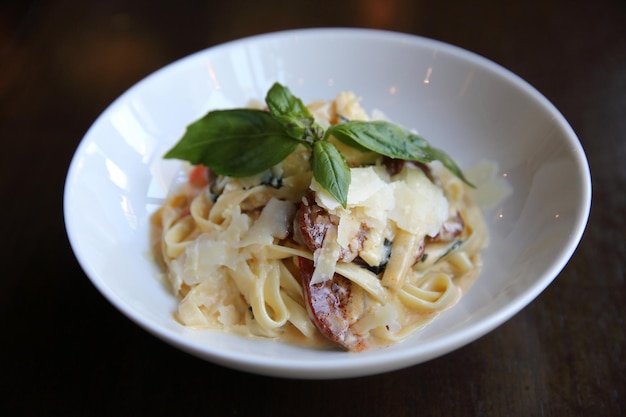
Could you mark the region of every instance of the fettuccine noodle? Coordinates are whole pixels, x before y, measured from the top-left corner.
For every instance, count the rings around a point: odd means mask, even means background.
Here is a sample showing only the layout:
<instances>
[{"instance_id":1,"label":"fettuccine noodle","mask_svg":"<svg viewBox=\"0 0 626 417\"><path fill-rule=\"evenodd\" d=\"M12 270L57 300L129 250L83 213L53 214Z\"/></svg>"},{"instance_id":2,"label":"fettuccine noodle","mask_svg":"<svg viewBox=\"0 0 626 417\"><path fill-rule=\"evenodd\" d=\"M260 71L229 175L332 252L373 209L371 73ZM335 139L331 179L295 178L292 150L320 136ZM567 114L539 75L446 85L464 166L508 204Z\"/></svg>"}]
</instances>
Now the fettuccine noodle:
<instances>
[{"instance_id":1,"label":"fettuccine noodle","mask_svg":"<svg viewBox=\"0 0 626 417\"><path fill-rule=\"evenodd\" d=\"M309 153L303 146L269 172L250 178L217 177L201 184L188 183L173 192L152 219L157 238L155 244L157 256L179 301L176 317L185 326L284 340L318 347L332 345L333 338L320 331L306 296L307 292L298 261L303 259L316 265L312 283L329 281L340 275L351 283L351 296L348 309L336 313L348 317L351 335L361 341L355 345L347 345L349 350L360 350L397 343L406 339L456 303L478 274L481 266L480 254L487 242L487 234L481 211L470 199L467 185L444 169L434 166L427 168L407 164L398 172L390 172L380 157L341 148L353 171L348 208L332 205L312 179L308 161ZM310 208L302 200L308 195L315 195L314 206L336 222L327 230L323 244L314 251L303 242L299 212ZM351 119L368 120L353 93L342 93L333 101L312 103L310 107L318 123L328 125L336 122L338 115ZM462 229L442 240L445 224L452 217ZM422 198L411 201L415 188ZM379 189L371 192L373 177ZM420 213L405 212L415 206ZM367 182L359 188L360 175ZM352 253L356 257L340 258L346 253Z\"/></svg>"}]
</instances>

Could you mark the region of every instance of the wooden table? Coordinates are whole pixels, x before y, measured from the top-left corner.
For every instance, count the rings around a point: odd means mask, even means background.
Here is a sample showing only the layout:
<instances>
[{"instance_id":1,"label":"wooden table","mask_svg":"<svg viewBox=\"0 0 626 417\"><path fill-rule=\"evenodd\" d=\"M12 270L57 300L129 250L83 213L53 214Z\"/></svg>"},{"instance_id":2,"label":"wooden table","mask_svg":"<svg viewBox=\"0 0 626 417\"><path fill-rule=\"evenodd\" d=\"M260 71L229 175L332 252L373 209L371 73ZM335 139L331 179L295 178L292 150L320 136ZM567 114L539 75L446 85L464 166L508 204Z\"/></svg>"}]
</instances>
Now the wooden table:
<instances>
[{"instance_id":1,"label":"wooden table","mask_svg":"<svg viewBox=\"0 0 626 417\"><path fill-rule=\"evenodd\" d=\"M0 180L3 270L0 281L0 415L117 415L321 416L326 415L395 416L618 416L626 414L625 293L626 251L626 4L623 0L434 1L386 0L306 1L147 1L95 0L13 1L0 5ZM486 336L454 352L419 366L375 376L331 381L286 380L241 373L196 359L158 340L125 318L98 293L80 268L70 248L63 225L62 202L64 179L74 150L94 119L121 93L154 70L195 51L244 36L285 29L319 26L350 26L390 29L438 39L476 52L508 68L532 84L560 109L577 133L588 156L593 178L593 206L588 228L574 256L552 285L519 314Z\"/></svg>"}]
</instances>

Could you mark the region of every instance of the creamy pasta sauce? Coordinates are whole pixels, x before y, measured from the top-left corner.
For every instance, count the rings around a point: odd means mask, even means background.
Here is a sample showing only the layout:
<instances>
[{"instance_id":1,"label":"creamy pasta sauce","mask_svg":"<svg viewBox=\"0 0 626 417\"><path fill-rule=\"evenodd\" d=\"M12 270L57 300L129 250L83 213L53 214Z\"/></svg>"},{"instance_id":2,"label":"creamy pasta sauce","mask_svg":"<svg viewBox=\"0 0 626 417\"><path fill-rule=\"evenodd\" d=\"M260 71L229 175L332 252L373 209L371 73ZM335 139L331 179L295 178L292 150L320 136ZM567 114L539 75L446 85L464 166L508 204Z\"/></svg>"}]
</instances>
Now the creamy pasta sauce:
<instances>
[{"instance_id":1,"label":"creamy pasta sauce","mask_svg":"<svg viewBox=\"0 0 626 417\"><path fill-rule=\"evenodd\" d=\"M190 171L188 183L174 191L153 218L156 253L179 300L177 319L186 326L282 340L318 347L335 346L351 351L359 351L400 342L434 319L438 314L456 304L481 269L480 253L487 243L486 229L480 208L472 201L467 185L440 166L393 160L371 153L357 151L337 143L352 170L346 207L341 207L312 177L308 162L310 155L306 148L299 148L282 162L267 172L248 178L219 177L199 166ZM341 119L368 120L368 116L353 93L341 93L333 101L312 103L309 107L320 125L328 126Z\"/></svg>"}]
</instances>

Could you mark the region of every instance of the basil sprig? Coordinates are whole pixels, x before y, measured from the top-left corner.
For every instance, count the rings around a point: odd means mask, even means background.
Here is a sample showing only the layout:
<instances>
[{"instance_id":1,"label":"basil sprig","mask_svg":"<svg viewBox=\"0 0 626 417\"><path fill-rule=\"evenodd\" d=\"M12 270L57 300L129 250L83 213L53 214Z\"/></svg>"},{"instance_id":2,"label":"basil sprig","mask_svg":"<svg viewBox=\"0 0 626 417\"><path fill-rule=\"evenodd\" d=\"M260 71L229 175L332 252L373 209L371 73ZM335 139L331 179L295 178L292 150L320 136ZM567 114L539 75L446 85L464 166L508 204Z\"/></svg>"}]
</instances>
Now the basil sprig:
<instances>
[{"instance_id":1,"label":"basil sprig","mask_svg":"<svg viewBox=\"0 0 626 417\"><path fill-rule=\"evenodd\" d=\"M325 138L333 136L342 142L354 148L372 151L391 158L402 159L428 163L436 160L440 162L455 175L469 185L473 186L464 175L461 169L450 156L440 149L434 148L422 137L391 123L384 121L349 121L330 126L325 133Z\"/></svg>"},{"instance_id":2,"label":"basil sprig","mask_svg":"<svg viewBox=\"0 0 626 417\"><path fill-rule=\"evenodd\" d=\"M289 89L277 83L275 83L268 92L266 96L266 101L270 114L280 122L288 132L289 136L297 140L302 140L311 144L319 139L323 133L322 129L314 122L314 118L308 109L301 100L293 95Z\"/></svg>"},{"instance_id":3,"label":"basil sprig","mask_svg":"<svg viewBox=\"0 0 626 417\"><path fill-rule=\"evenodd\" d=\"M287 87L275 82L268 92L265 99L269 111L246 109L214 110L189 125L179 142L165 154L164 158L186 160L193 164L201 164L211 168L216 174L234 177L245 177L261 173L282 161L301 144L310 148L312 153L311 164L314 179L345 208L347 204L347 194L351 179L349 166L336 146L329 140L331 136L352 147L366 151L373 151L387 157L425 162L439 161L454 174L470 185L457 164L443 151L432 147L425 139L400 127L386 121L346 121L329 127L325 132L315 121L309 110L299 98L295 97Z\"/></svg>"}]
</instances>

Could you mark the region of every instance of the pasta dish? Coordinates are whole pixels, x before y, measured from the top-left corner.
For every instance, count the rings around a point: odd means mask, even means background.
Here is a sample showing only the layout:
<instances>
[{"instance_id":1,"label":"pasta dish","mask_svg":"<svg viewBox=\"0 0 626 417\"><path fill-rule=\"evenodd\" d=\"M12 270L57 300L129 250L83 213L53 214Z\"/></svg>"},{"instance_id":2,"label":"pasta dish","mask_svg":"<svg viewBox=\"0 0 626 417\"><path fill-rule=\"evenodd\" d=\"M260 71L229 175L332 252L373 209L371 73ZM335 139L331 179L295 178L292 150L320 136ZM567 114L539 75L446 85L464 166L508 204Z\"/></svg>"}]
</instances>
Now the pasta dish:
<instances>
[{"instance_id":1,"label":"pasta dish","mask_svg":"<svg viewBox=\"0 0 626 417\"><path fill-rule=\"evenodd\" d=\"M188 181L173 191L152 219L155 253L179 301L176 318L185 326L277 339L318 347L337 347L354 352L398 343L419 330L457 302L478 274L481 267L481 253L487 242L487 234L481 211L468 194L471 185L440 163L394 158L348 143L337 134L326 138L340 153L346 163L350 180L345 200L339 201L312 168L312 158L322 159L303 141L296 143L277 164L252 175L224 175L203 164L189 164ZM332 100L313 102L306 106L316 126L323 130L351 121L373 122L382 116L367 114L353 92L343 92Z\"/></svg>"}]
</instances>

